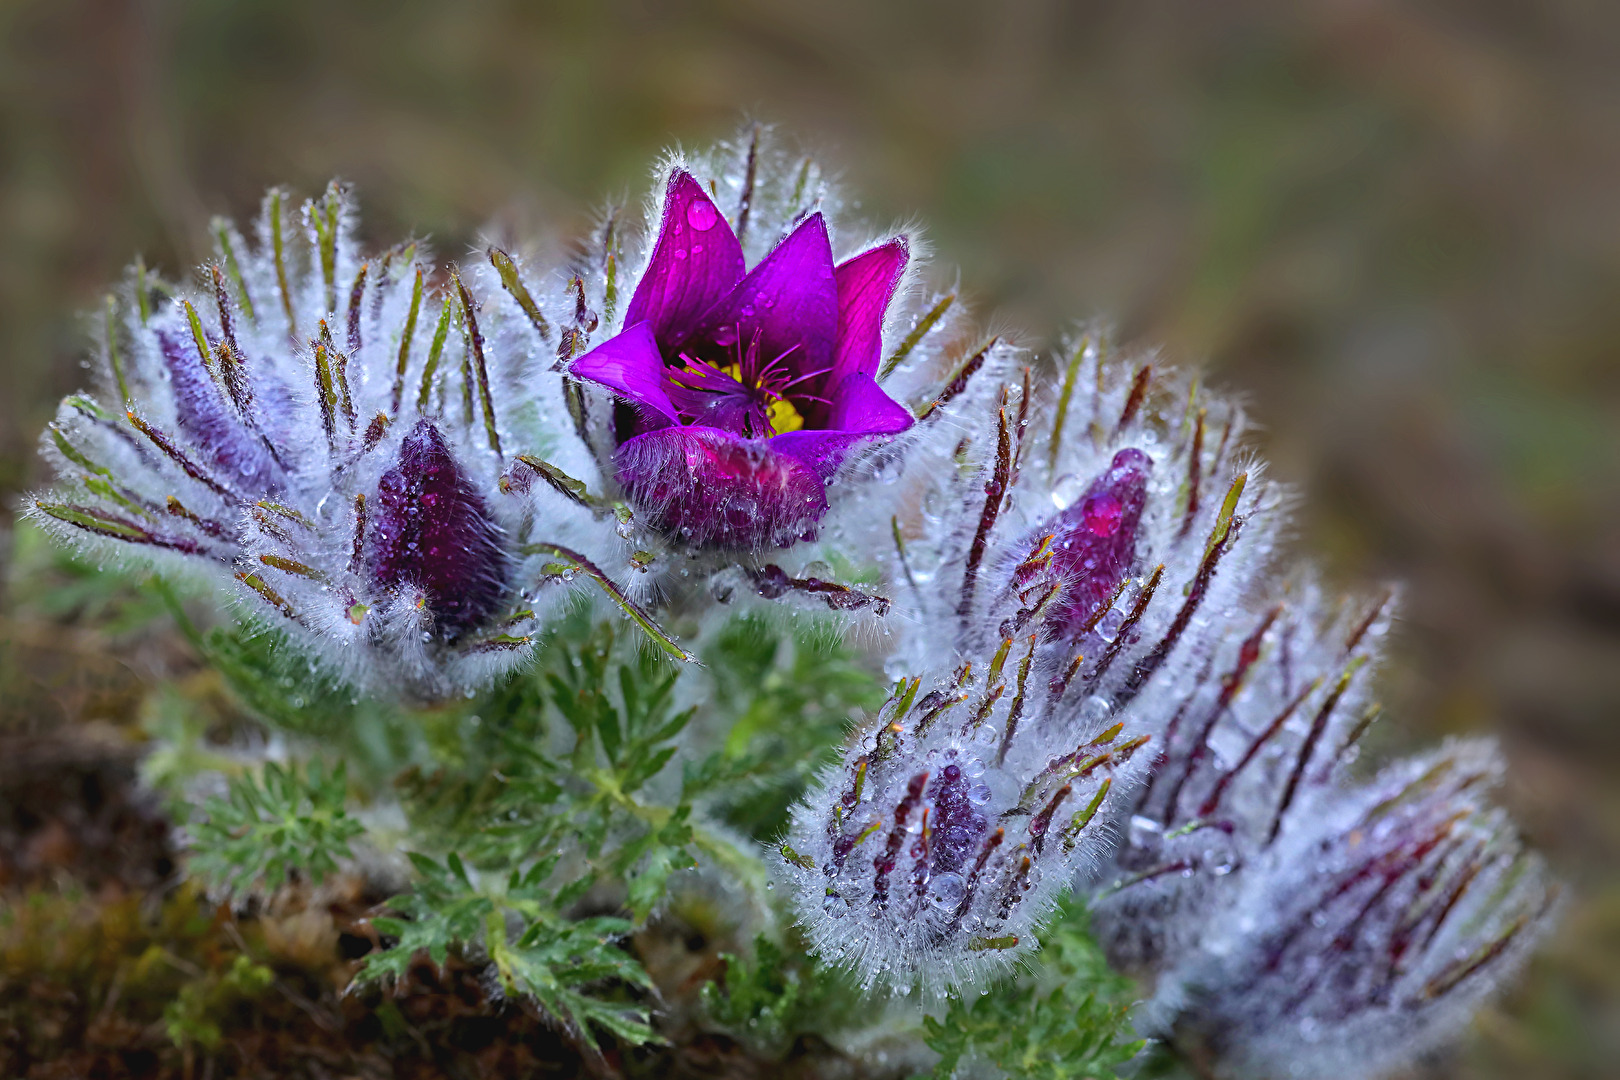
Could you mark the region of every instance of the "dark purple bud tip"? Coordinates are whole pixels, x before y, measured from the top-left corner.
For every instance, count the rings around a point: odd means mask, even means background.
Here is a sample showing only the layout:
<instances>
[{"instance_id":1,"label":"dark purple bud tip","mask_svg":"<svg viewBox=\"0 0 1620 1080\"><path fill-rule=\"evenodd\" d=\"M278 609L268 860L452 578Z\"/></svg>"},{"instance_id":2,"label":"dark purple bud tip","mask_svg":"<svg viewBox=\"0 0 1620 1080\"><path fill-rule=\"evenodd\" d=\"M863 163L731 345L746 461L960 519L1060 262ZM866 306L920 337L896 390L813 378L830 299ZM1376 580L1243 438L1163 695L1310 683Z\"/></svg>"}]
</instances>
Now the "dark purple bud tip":
<instances>
[{"instance_id":1,"label":"dark purple bud tip","mask_svg":"<svg viewBox=\"0 0 1620 1080\"><path fill-rule=\"evenodd\" d=\"M426 592L437 635L448 642L483 624L499 608L509 568L499 541L499 529L489 517L484 502L445 443L436 426L422 419L404 439L396 465L379 480L369 568L374 585L383 589L412 584Z\"/></svg>"},{"instance_id":2,"label":"dark purple bud tip","mask_svg":"<svg viewBox=\"0 0 1620 1080\"><path fill-rule=\"evenodd\" d=\"M1108 470L1092 482L1083 496L1040 529L1053 535L1050 575L1064 585L1063 597L1050 614L1049 625L1063 637L1073 637L1091 622L1102 604L1106 603L1135 561L1136 538L1153 462L1144 452L1133 448L1117 452Z\"/></svg>"}]
</instances>

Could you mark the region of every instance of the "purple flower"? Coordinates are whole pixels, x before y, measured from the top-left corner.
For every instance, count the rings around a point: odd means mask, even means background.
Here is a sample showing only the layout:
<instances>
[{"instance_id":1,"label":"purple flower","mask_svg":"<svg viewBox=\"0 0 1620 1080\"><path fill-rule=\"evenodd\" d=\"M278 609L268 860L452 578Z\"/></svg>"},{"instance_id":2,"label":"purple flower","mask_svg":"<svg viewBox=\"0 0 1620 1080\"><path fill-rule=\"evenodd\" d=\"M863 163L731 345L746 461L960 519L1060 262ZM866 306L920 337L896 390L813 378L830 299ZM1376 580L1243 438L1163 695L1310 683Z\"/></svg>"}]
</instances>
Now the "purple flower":
<instances>
[{"instance_id":1,"label":"purple flower","mask_svg":"<svg viewBox=\"0 0 1620 1080\"><path fill-rule=\"evenodd\" d=\"M811 214L746 274L742 248L729 225L692 175L677 168L668 182L662 223L649 265L626 312L623 331L574 362L571 373L606 387L635 408L619 425L615 467L631 498L655 525L705 547L785 546L814 536L827 504L824 488L856 444L906 430L914 418L876 385L883 318L908 259L908 242L901 236L834 266L826 223L820 213Z\"/></svg>"},{"instance_id":2,"label":"purple flower","mask_svg":"<svg viewBox=\"0 0 1620 1080\"><path fill-rule=\"evenodd\" d=\"M403 441L396 466L380 477L377 494L379 508L373 528L370 573L374 586L386 589L408 584L422 590L439 636L448 641L482 625L499 608L507 577L507 560L500 543L499 529L490 519L483 500L431 421L421 419Z\"/></svg>"}]
</instances>

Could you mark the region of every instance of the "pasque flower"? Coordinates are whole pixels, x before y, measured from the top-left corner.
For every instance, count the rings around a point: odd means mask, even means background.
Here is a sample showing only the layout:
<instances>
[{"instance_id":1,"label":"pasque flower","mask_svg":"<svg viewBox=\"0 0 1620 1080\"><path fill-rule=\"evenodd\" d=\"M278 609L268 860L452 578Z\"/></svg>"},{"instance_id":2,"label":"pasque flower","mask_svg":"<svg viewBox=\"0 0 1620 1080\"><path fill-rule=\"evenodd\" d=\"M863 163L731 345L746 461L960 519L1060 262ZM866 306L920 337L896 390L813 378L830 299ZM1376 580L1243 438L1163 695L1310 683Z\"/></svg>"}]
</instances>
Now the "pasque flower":
<instances>
[{"instance_id":1,"label":"pasque flower","mask_svg":"<svg viewBox=\"0 0 1620 1080\"><path fill-rule=\"evenodd\" d=\"M595 571L623 545L609 515L532 478L523 449L557 445L568 419L547 415L542 397L515 401L537 343L535 322L504 293L455 269L438 280L422 244L405 243L367 257L352 238L354 212L348 192L337 184L297 212L279 189L267 196L252 245L225 221L216 223L217 250L198 289L167 287L139 268L122 299L109 296L100 357L101 393L68 397L42 441L59 485L31 500L31 516L59 536L224 587L249 618L283 632L337 675L373 690L430 698L481 686L526 657L541 612L567 590L539 587L564 572Z\"/></svg>"},{"instance_id":2,"label":"pasque flower","mask_svg":"<svg viewBox=\"0 0 1620 1080\"><path fill-rule=\"evenodd\" d=\"M848 968L866 985L938 995L1006 970L1034 945L1034 931L1078 873L1095 871L1109 846L1107 822L1119 813L1151 752L1149 736L1064 705L1059 661L1036 654L1038 635L1032 633L951 670L938 671L925 691L923 675L899 680L890 700L846 752L842 766L825 776L795 813L780 868L812 943L827 961Z\"/></svg>"},{"instance_id":3,"label":"pasque flower","mask_svg":"<svg viewBox=\"0 0 1620 1080\"><path fill-rule=\"evenodd\" d=\"M1093 927L1114 965L1148 981L1155 993L1140 1017L1144 1031L1169 1039L1208 1076L1275 1078L1374 1077L1454 1034L1549 926L1550 887L1538 860L1522 851L1511 824L1485 797L1502 766L1485 742L1453 744L1435 754L1391 765L1370 784L1354 783L1349 768L1378 709L1370 700L1371 675L1392 617L1392 596L1332 609L1308 577L1275 591L1270 602L1222 621L1200 678L1168 700L1154 772L1132 799L1124 838L1093 899Z\"/></svg>"},{"instance_id":4,"label":"pasque flower","mask_svg":"<svg viewBox=\"0 0 1620 1080\"><path fill-rule=\"evenodd\" d=\"M415 243L362 254L346 192L336 186L297 215L272 191L251 244L224 223L200 288L157 287L143 271L107 308L98 394L69 397L43 440L57 483L31 500L32 516L56 534L222 586L246 613L369 691L432 698L475 690L522 660L567 579L592 579L668 653L690 660L618 581L619 574L692 625L747 593L887 616L878 642L896 689L794 810L774 871L814 950L872 987L941 993L984 984L1036 946L1035 928L1070 887L1091 895L1095 931L1115 965L1151 981L1143 1022L1213 1076L1373 1076L1453 1032L1549 924L1547 877L1483 794L1502 766L1484 746L1458 743L1356 782L1349 768L1372 715L1371 684L1392 604L1334 606L1280 555L1287 499L1246 448L1243 411L1190 376L1114 350L1093 330L1050 357L964 332L951 290L906 308L920 245L900 234L834 259L835 200L809 159L791 159L755 130L745 143L669 164L634 290L621 297L626 238L615 212L556 274L490 247L487 266L438 270ZM910 322L886 352L885 322Z\"/></svg>"},{"instance_id":5,"label":"pasque flower","mask_svg":"<svg viewBox=\"0 0 1620 1080\"><path fill-rule=\"evenodd\" d=\"M1393 597L1331 607L1313 581L1294 581L1254 611L1236 613L1210 630L1212 648L1199 674L1167 699L1154 773L1134 797L1130 820L1093 918L1097 931L1115 966L1147 978L1176 965L1200 940L1222 897L1287 834L1309 822L1316 807L1338 789L1377 710L1369 694L1380 646L1392 620Z\"/></svg>"},{"instance_id":6,"label":"pasque flower","mask_svg":"<svg viewBox=\"0 0 1620 1080\"><path fill-rule=\"evenodd\" d=\"M1439 752L1395 764L1366 785L1335 792L1295 822L1294 834L1245 873L1205 927L1196 949L1164 977L1149 1015L1186 1057L1218 1077L1314 1080L1380 1077L1455 1034L1484 999L1520 965L1549 925L1557 899L1537 857L1523 850L1511 821L1485 798L1502 765L1489 743L1450 744Z\"/></svg>"},{"instance_id":7,"label":"pasque flower","mask_svg":"<svg viewBox=\"0 0 1620 1080\"><path fill-rule=\"evenodd\" d=\"M669 173L659 232L644 273L624 314L623 330L572 362L571 374L607 388L633 408L619 415L615 461L619 480L645 518L697 547L747 548L785 545L813 537L827 506L825 488L855 446L906 430L914 421L876 382L884 317L908 261L908 243L902 236L834 265L827 224L819 211L808 214L750 271L734 230L692 174L678 167Z\"/></svg>"}]
</instances>

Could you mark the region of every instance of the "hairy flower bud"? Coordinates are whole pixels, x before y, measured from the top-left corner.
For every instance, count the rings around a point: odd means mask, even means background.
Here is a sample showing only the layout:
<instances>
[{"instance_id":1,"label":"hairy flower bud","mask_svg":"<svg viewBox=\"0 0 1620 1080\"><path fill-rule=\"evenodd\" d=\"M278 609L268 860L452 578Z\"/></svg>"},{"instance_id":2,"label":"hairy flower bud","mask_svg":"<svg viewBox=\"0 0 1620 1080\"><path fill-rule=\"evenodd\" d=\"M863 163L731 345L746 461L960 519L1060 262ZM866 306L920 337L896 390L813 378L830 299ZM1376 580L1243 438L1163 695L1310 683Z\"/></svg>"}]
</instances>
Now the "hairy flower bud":
<instances>
[{"instance_id":1,"label":"hairy flower bud","mask_svg":"<svg viewBox=\"0 0 1620 1080\"><path fill-rule=\"evenodd\" d=\"M1036 637L1004 641L977 677L972 664L964 664L919 697L922 678L903 679L874 724L796 813L783 857L795 904L816 948L830 961L850 967L865 984L937 993L981 979L1033 945L1033 930L1082 867L1094 866L1103 847L1103 822L1116 811L1143 757L1147 739L1101 717L1055 711L1050 669L1035 658Z\"/></svg>"},{"instance_id":2,"label":"hairy flower bud","mask_svg":"<svg viewBox=\"0 0 1620 1080\"><path fill-rule=\"evenodd\" d=\"M1036 365L1017 351L993 346L962 380L959 395L921 419L896 470L890 513L847 524L890 573L907 629L892 667L921 662L945 640L965 654L994 647L998 640L1038 631L1038 652L1057 668L1054 684L1148 732L1163 729L1162 700L1197 679L1198 667L1220 640L1221 616L1252 591L1274 548L1281 499L1234 450L1244 428L1241 412L1175 373L1110 358L1095 336L1087 336L1062 367L1056 394L1037 390Z\"/></svg>"},{"instance_id":3,"label":"hairy flower bud","mask_svg":"<svg viewBox=\"0 0 1620 1080\"><path fill-rule=\"evenodd\" d=\"M1522 854L1506 816L1483 801L1501 766L1486 744L1454 744L1437 755L1392 766L1370 785L1350 787L1347 768L1378 709L1367 698L1371 674L1391 617L1391 596L1328 615L1318 588L1304 580L1283 591L1270 607L1233 621L1205 664L1205 677L1171 707L1152 775L1134 797L1125 838L1093 903L1093 928L1115 966L1149 980L1156 992L1142 1019L1145 1029L1168 1038L1212 1076L1375 1077L1453 1033L1547 924L1549 890L1538 862Z\"/></svg>"},{"instance_id":4,"label":"hairy flower bud","mask_svg":"<svg viewBox=\"0 0 1620 1080\"><path fill-rule=\"evenodd\" d=\"M371 529L370 570L373 586L386 590L410 584L422 589L438 635L449 641L486 623L498 608L507 576L507 557L501 546L499 529L490 519L483 500L431 421L422 419L402 442L397 464L380 477L377 492L379 510Z\"/></svg>"},{"instance_id":5,"label":"hairy flower bud","mask_svg":"<svg viewBox=\"0 0 1620 1080\"><path fill-rule=\"evenodd\" d=\"M570 468L591 464L583 446L567 454L573 427L563 409L561 377L534 373L533 358L552 330L525 290L538 324L513 292L488 289L511 258L467 279L455 268L437 291L423 245L408 243L365 257L353 239L353 208L346 189L336 184L296 213L281 190L269 193L251 246L228 223L216 223L217 249L198 289L163 289L173 300L154 302L155 281L139 268L122 302L109 297L100 360L105 405L85 394L67 398L42 442L60 485L32 499L31 515L58 536L130 555L160 568L230 583L247 616L284 632L337 674L369 687L431 698L479 686L525 658L541 611L531 599L560 600L566 590L535 587L588 566L607 590L618 589L597 564L624 562L612 508L581 495L584 485L531 453L561 450Z\"/></svg>"},{"instance_id":6,"label":"hairy flower bud","mask_svg":"<svg viewBox=\"0 0 1620 1080\"><path fill-rule=\"evenodd\" d=\"M1456 1033L1485 997L1521 963L1549 923L1556 896L1536 858L1524 852L1506 815L1486 804L1484 794L1501 769L1488 744L1464 743L1390 767L1363 788L1331 793L1268 858L1245 874L1236 895L1210 920L1197 950L1163 981L1156 1003L1166 1035L1187 1055L1221 1077L1352 1078L1381 1076Z\"/></svg>"},{"instance_id":7,"label":"hairy flower bud","mask_svg":"<svg viewBox=\"0 0 1620 1080\"><path fill-rule=\"evenodd\" d=\"M1136 562L1136 541L1153 461L1139 449L1129 448L1117 452L1106 471L1094 479L1083 496L1037 530L1033 547L1049 536L1051 558L1041 572L1022 564L1014 576L1015 585L1024 590L1038 578L1062 587L1045 620L1055 637L1071 641L1079 637Z\"/></svg>"},{"instance_id":8,"label":"hairy flower bud","mask_svg":"<svg viewBox=\"0 0 1620 1080\"><path fill-rule=\"evenodd\" d=\"M1297 823L1317 793L1334 789L1377 711L1367 693L1379 648L1392 618L1391 596L1324 616L1324 601L1315 585L1301 581L1265 610L1227 621L1198 678L1163 705L1167 711L1153 773L1135 799L1128 829L1116 855L1111 889L1097 903L1093 922L1111 960L1122 969L1147 977L1173 963L1200 939L1207 914L1217 903L1212 894L1229 885Z\"/></svg>"}]
</instances>

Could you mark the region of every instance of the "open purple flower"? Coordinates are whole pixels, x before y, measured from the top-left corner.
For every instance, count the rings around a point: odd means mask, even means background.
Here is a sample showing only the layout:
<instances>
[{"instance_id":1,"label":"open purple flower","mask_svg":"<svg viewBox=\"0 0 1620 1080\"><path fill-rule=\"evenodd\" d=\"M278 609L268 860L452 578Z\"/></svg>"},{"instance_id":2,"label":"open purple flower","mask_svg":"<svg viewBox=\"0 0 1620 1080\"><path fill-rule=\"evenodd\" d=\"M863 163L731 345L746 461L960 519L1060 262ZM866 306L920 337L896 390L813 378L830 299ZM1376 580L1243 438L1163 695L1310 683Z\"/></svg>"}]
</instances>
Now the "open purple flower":
<instances>
[{"instance_id":1,"label":"open purple flower","mask_svg":"<svg viewBox=\"0 0 1620 1080\"><path fill-rule=\"evenodd\" d=\"M574 362L572 374L610 389L635 409L618 427L617 475L632 499L652 523L705 547L785 546L814 536L827 504L824 488L856 444L905 431L914 419L875 383L883 318L908 259L908 242L901 236L834 266L826 223L820 213L810 214L750 272L733 230L693 176L677 168L669 178L660 230L650 262L626 312L623 331Z\"/></svg>"}]
</instances>

